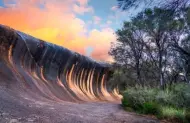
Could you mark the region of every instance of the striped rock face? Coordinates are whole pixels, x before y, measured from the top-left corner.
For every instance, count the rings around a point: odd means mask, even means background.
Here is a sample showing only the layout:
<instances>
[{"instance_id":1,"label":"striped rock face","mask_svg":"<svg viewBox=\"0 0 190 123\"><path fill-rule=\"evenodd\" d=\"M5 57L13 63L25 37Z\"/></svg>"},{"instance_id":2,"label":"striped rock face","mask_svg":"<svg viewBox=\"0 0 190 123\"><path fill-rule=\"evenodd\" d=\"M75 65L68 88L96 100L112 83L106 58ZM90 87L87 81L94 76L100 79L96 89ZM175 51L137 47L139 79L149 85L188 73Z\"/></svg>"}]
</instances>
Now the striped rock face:
<instances>
[{"instance_id":1,"label":"striped rock face","mask_svg":"<svg viewBox=\"0 0 190 123\"><path fill-rule=\"evenodd\" d=\"M98 62L62 47L40 40L28 35L5 26L0 25L0 62L5 66L0 71L2 73L8 71L7 79L11 79L14 81L8 82L4 81L1 83L0 81L0 86L5 86L9 88L16 93L23 93L33 96L34 98L38 98L34 96L36 96L50 100L61 101L80 102L84 102L88 101L92 102L97 101L118 101L121 97L118 93L118 89L115 87L111 87L107 82L110 72L110 65L106 63Z\"/></svg>"}]
</instances>

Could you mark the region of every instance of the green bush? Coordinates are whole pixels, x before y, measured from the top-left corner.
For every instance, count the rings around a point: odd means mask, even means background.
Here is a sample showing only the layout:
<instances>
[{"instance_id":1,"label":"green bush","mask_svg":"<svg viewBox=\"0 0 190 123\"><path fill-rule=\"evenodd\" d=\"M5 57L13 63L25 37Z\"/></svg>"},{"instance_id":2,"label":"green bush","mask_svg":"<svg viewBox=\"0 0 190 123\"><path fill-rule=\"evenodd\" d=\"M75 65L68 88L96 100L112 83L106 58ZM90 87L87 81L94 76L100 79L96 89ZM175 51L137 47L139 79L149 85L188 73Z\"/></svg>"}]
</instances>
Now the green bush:
<instances>
[{"instance_id":1,"label":"green bush","mask_svg":"<svg viewBox=\"0 0 190 123\"><path fill-rule=\"evenodd\" d=\"M158 93L154 95L155 97L154 101L160 104L161 105L173 105L173 101L174 95L172 92L164 91L165 90L161 90L157 92Z\"/></svg>"},{"instance_id":2,"label":"green bush","mask_svg":"<svg viewBox=\"0 0 190 123\"><path fill-rule=\"evenodd\" d=\"M122 104L124 107L128 107L129 106L128 102L124 97L122 100Z\"/></svg>"},{"instance_id":3,"label":"green bush","mask_svg":"<svg viewBox=\"0 0 190 123\"><path fill-rule=\"evenodd\" d=\"M162 90L161 89L159 90L156 88L151 88L138 86L129 88L125 91L124 91L123 95L123 99L126 100L128 101L126 102L128 106L142 105L146 102L155 102L159 104L164 105L180 108L186 107L184 108L190 108L190 85L186 84L177 84L171 86L170 89Z\"/></svg>"},{"instance_id":4,"label":"green bush","mask_svg":"<svg viewBox=\"0 0 190 123\"><path fill-rule=\"evenodd\" d=\"M122 103L124 106L134 108L132 109L137 110L142 101L144 102L144 101L140 99L142 99L139 94L134 91L136 90L130 89L128 90L124 93Z\"/></svg>"},{"instance_id":5,"label":"green bush","mask_svg":"<svg viewBox=\"0 0 190 123\"><path fill-rule=\"evenodd\" d=\"M126 90L123 94L123 101L122 99L123 105L124 105L128 107L131 107L135 109L140 109L138 108L142 109L143 108L143 104L146 102L153 102L155 94L156 94L156 90L147 88L144 88L140 86L135 86L137 87L130 88Z\"/></svg>"},{"instance_id":6,"label":"green bush","mask_svg":"<svg viewBox=\"0 0 190 123\"><path fill-rule=\"evenodd\" d=\"M189 123L190 121L190 110L185 111L185 109L190 109L190 85L186 84L177 84L166 88L165 90L160 89L156 88L152 88L139 86L128 88L123 93L123 97L122 102L123 106L131 111L133 110L139 113L148 114L152 114L156 115L160 118L173 119L177 119L174 121L180 121L184 122L185 118Z\"/></svg>"},{"instance_id":7,"label":"green bush","mask_svg":"<svg viewBox=\"0 0 190 123\"><path fill-rule=\"evenodd\" d=\"M190 85L188 84L175 84L177 85L173 85L171 89L171 92L172 90L174 97L173 95L173 99L172 101L174 106L179 107L183 107L190 108Z\"/></svg>"},{"instance_id":8,"label":"green bush","mask_svg":"<svg viewBox=\"0 0 190 123\"><path fill-rule=\"evenodd\" d=\"M160 107L157 103L151 102L147 102L143 104L143 113L146 114L154 114L155 115L159 113L160 111Z\"/></svg>"},{"instance_id":9,"label":"green bush","mask_svg":"<svg viewBox=\"0 0 190 123\"><path fill-rule=\"evenodd\" d=\"M161 109L159 114L158 115L159 118L172 119L174 119L178 121L185 121L185 110L183 109L178 109L170 107L162 107L159 109Z\"/></svg>"},{"instance_id":10,"label":"green bush","mask_svg":"<svg viewBox=\"0 0 190 123\"><path fill-rule=\"evenodd\" d=\"M187 110L185 116L186 121L189 123L190 123L190 110Z\"/></svg>"}]
</instances>

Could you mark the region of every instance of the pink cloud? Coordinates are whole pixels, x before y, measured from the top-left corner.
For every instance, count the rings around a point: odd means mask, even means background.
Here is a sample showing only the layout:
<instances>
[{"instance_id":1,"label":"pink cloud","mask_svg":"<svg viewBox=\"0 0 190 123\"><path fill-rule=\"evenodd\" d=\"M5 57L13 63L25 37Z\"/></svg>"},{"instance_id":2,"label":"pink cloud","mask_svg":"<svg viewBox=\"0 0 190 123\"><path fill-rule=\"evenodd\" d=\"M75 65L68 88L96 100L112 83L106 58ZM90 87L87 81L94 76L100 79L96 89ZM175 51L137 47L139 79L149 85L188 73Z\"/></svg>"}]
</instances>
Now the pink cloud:
<instances>
[{"instance_id":1,"label":"pink cloud","mask_svg":"<svg viewBox=\"0 0 190 123\"><path fill-rule=\"evenodd\" d=\"M110 28L106 28L101 30L92 29L89 33L89 35L86 35L87 31L87 24L81 19L77 17L74 11L72 6L76 5L76 0L54 0L56 1L50 0L14 0L13 2L9 0L3 0L6 4L6 8L0 8L0 24L3 24L24 32L33 36L47 41L70 49L85 55L87 47L92 47L93 51L91 54L92 58L99 60L110 60L108 53L110 46L110 42L117 40L114 34L113 36L114 31ZM85 0L82 3L82 0L77 0L81 2L81 6L88 7ZM39 4L44 4L44 9L39 8ZM97 22L101 20L99 17L94 17ZM14 6L9 4L13 4L14 2Z\"/></svg>"},{"instance_id":2,"label":"pink cloud","mask_svg":"<svg viewBox=\"0 0 190 123\"><path fill-rule=\"evenodd\" d=\"M116 36L114 34L114 30L110 28L105 28L101 30L100 31L95 29L91 31L88 39L89 45L89 46L93 46L94 50L94 52L92 52L92 57L94 58L98 58L100 60L112 61L113 59L108 54L108 52L111 46L111 42L117 41L116 40ZM106 60L105 58L106 56Z\"/></svg>"},{"instance_id":3,"label":"pink cloud","mask_svg":"<svg viewBox=\"0 0 190 123\"><path fill-rule=\"evenodd\" d=\"M94 25L95 24L99 24L101 20L101 18L97 16L93 16Z\"/></svg>"},{"instance_id":4,"label":"pink cloud","mask_svg":"<svg viewBox=\"0 0 190 123\"><path fill-rule=\"evenodd\" d=\"M73 4L73 9L75 13L79 14L83 14L87 12L93 13L94 11L92 7L88 6L82 6L75 4L74 6Z\"/></svg>"}]
</instances>

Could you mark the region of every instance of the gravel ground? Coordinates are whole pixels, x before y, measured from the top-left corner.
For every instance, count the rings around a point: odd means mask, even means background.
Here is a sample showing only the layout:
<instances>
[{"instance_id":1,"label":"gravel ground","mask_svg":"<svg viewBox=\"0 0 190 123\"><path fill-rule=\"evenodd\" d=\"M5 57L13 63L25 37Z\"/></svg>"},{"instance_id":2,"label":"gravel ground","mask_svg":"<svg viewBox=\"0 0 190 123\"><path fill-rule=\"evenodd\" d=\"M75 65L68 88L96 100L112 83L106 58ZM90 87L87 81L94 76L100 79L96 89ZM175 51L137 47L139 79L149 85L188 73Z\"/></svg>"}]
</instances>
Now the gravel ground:
<instances>
[{"instance_id":1,"label":"gravel ground","mask_svg":"<svg viewBox=\"0 0 190 123\"><path fill-rule=\"evenodd\" d=\"M0 89L0 123L156 123L160 121L146 117L143 117L132 113L126 112L125 112L119 104L104 102L84 103L78 104L80 103L62 102L58 102L39 99L37 100L33 98L32 98L26 94L21 94L15 95L13 91L2 87Z\"/></svg>"}]
</instances>

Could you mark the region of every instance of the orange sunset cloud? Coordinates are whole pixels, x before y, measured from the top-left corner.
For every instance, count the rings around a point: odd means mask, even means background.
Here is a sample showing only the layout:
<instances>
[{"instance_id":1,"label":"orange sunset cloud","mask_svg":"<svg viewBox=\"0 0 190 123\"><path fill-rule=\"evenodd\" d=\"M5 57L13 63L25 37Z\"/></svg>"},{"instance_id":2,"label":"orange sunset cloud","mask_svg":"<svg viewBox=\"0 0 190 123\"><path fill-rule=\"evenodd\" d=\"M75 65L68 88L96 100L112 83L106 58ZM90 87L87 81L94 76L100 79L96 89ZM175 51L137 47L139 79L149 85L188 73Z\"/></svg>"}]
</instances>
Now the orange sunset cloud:
<instances>
[{"instance_id":1,"label":"orange sunset cloud","mask_svg":"<svg viewBox=\"0 0 190 123\"><path fill-rule=\"evenodd\" d=\"M93 50L91 54L91 57L97 60L111 61L112 59L108 54L110 46L110 42L117 40L114 34L114 30L108 27L106 27L100 30L95 29L89 30L87 28L87 23L81 19L77 18L76 14L80 14L91 13L93 18L93 13L94 11L92 7L88 5L88 0L4 0L4 7L0 7L0 24L7 25L11 27L41 39L70 49L85 55L87 54L86 49L88 47L93 47Z\"/></svg>"}]
</instances>

